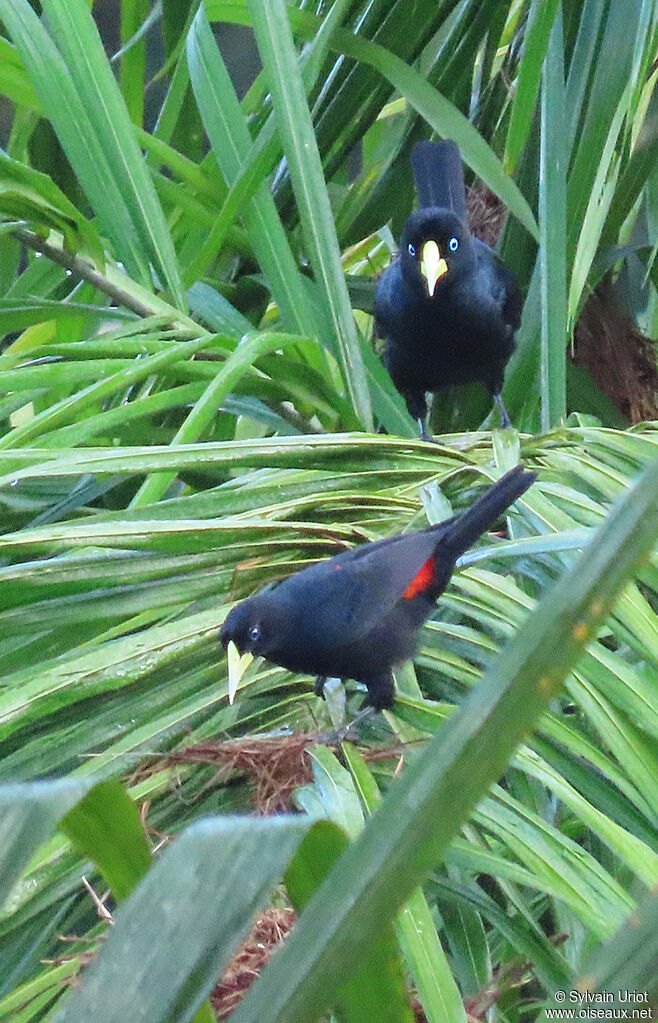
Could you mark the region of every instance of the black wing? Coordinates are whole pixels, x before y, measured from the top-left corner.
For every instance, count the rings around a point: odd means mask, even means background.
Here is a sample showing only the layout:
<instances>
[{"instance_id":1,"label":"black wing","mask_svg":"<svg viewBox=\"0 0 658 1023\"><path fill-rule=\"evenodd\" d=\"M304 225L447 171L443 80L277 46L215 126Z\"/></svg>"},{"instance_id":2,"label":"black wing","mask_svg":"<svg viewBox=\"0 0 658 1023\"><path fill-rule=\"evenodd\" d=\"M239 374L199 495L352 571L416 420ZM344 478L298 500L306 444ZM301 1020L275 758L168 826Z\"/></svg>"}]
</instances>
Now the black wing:
<instances>
[{"instance_id":1,"label":"black wing","mask_svg":"<svg viewBox=\"0 0 658 1023\"><path fill-rule=\"evenodd\" d=\"M403 592L437 547L436 531L428 531L394 537L374 544L366 544L304 570L283 581L278 588L285 598L290 598L291 606L298 607L303 600L304 609L297 626L298 635L303 636L307 621L313 621L313 640L316 648L328 650L344 642L346 637L352 642L369 633L388 613L399 600Z\"/></svg>"},{"instance_id":2,"label":"black wing","mask_svg":"<svg viewBox=\"0 0 658 1023\"><path fill-rule=\"evenodd\" d=\"M298 634L303 635L306 623L313 619L313 643L326 651L343 643L348 636L351 643L372 631L398 603L407 587L432 555L438 555L437 575L446 582L454 567L455 560L474 543L535 480L536 475L517 466L484 492L472 506L463 513L422 531L399 535L363 545L312 566L290 577L279 585L280 593L291 599L291 606L304 608L298 624Z\"/></svg>"},{"instance_id":3,"label":"black wing","mask_svg":"<svg viewBox=\"0 0 658 1023\"><path fill-rule=\"evenodd\" d=\"M502 319L506 326L510 328L512 334L516 332L520 326L523 302L516 275L502 263L495 251L480 239L474 239L478 262L478 271L482 280L486 280L487 291L500 310Z\"/></svg>"},{"instance_id":4,"label":"black wing","mask_svg":"<svg viewBox=\"0 0 658 1023\"><path fill-rule=\"evenodd\" d=\"M389 338L392 331L394 332L397 324L400 320L404 320L407 311L404 300L405 292L402 279L399 259L396 259L381 275L377 282L374 304L374 337Z\"/></svg>"},{"instance_id":5,"label":"black wing","mask_svg":"<svg viewBox=\"0 0 658 1023\"><path fill-rule=\"evenodd\" d=\"M436 143L425 140L417 143L412 151L411 158L414 180L421 207L437 206L451 209L463 222L467 224L466 199L462 161L458 146L452 140L446 140Z\"/></svg>"},{"instance_id":6,"label":"black wing","mask_svg":"<svg viewBox=\"0 0 658 1023\"><path fill-rule=\"evenodd\" d=\"M520 326L523 306L523 300L516 275L497 259L497 271L505 292L505 298L502 311L504 320L511 328L514 334Z\"/></svg>"}]
</instances>

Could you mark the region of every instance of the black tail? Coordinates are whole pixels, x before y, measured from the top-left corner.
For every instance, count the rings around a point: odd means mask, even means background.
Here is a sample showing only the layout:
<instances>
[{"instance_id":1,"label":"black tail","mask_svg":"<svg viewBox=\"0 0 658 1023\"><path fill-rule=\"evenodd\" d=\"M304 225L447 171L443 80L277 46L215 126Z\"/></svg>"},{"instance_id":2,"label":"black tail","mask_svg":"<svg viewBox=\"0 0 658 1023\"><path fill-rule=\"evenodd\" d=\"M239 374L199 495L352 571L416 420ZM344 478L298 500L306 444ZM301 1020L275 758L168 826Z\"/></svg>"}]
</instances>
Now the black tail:
<instances>
[{"instance_id":1,"label":"black tail","mask_svg":"<svg viewBox=\"0 0 658 1023\"><path fill-rule=\"evenodd\" d=\"M425 140L417 143L412 150L411 157L414 180L421 207L436 206L451 209L463 222L467 223L466 201L462 161L458 146L452 140L444 140L438 143Z\"/></svg>"},{"instance_id":2,"label":"black tail","mask_svg":"<svg viewBox=\"0 0 658 1023\"><path fill-rule=\"evenodd\" d=\"M469 549L481 535L491 528L511 504L527 490L536 480L536 472L526 471L520 464L507 473L487 490L468 510L446 523L446 531L441 541L441 547L449 546L452 556L456 559Z\"/></svg>"}]
</instances>

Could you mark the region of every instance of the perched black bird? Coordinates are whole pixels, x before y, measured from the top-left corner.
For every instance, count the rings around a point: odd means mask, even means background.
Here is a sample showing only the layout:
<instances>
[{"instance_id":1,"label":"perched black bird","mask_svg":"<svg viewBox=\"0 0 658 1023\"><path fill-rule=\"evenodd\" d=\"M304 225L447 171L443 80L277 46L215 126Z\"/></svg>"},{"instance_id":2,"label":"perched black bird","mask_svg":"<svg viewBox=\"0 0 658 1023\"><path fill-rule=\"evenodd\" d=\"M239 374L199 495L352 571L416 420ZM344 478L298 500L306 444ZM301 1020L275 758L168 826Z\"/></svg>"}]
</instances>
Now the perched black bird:
<instances>
[{"instance_id":1,"label":"perched black bird","mask_svg":"<svg viewBox=\"0 0 658 1023\"><path fill-rule=\"evenodd\" d=\"M422 439L426 439L427 394L448 386L478 381L485 384L498 406L502 427L511 424L501 396L505 366L515 347L514 336L521 319L522 301L516 278L485 243L471 235L467 223L463 169L458 147L450 139L437 143L422 140L413 148L411 160L421 208L410 214L401 236L398 259L379 277L374 308L376 333L386 340L385 363L397 390L404 396L410 414L418 421Z\"/></svg>"},{"instance_id":2,"label":"perched black bird","mask_svg":"<svg viewBox=\"0 0 658 1023\"><path fill-rule=\"evenodd\" d=\"M488 489L466 512L424 530L365 544L302 570L274 586L242 601L232 609L220 631L221 643L227 648L229 669L229 699L233 699L240 677L254 655L296 672L317 676L316 691L321 696L326 677L350 678L366 684L368 691L367 703L376 709L391 708L394 695L392 667L414 656L418 630L431 613L438 597L446 588L458 558L531 486L537 475L517 466Z\"/></svg>"}]
</instances>

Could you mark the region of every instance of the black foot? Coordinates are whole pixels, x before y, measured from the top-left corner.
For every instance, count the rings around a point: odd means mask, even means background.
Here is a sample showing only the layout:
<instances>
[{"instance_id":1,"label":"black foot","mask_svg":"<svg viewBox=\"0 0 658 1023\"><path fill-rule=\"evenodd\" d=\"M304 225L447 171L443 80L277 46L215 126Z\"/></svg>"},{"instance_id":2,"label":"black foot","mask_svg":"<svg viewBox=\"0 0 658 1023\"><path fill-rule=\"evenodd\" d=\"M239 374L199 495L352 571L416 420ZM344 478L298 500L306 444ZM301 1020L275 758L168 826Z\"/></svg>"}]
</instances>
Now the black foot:
<instances>
[{"instance_id":1,"label":"black foot","mask_svg":"<svg viewBox=\"0 0 658 1023\"><path fill-rule=\"evenodd\" d=\"M505 429L513 425L505 406L500 392L494 394L494 401L499 411L500 423L501 428Z\"/></svg>"},{"instance_id":2,"label":"black foot","mask_svg":"<svg viewBox=\"0 0 658 1023\"><path fill-rule=\"evenodd\" d=\"M314 685L314 694L325 700L324 687L327 680L326 676L317 676Z\"/></svg>"}]
</instances>

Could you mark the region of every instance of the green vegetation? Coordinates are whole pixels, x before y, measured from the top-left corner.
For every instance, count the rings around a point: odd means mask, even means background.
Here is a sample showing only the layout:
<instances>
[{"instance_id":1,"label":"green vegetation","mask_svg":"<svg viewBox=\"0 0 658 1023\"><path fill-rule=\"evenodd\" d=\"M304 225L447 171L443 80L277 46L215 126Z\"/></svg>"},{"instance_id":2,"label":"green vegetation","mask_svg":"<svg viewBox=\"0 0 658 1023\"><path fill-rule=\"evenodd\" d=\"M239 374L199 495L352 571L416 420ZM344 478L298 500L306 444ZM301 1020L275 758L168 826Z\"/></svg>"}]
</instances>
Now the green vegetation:
<instances>
[{"instance_id":1,"label":"green vegetation","mask_svg":"<svg viewBox=\"0 0 658 1023\"><path fill-rule=\"evenodd\" d=\"M13 121L0 162L0 886L0 1021L213 1021L208 996L259 910L286 900L300 914L296 928L231 1018L240 1023L334 1019L340 1023L413 1020L407 993L414 990L429 1023L517 1023L544 1018L556 991L637 989L658 1005L658 555L658 425L628 422L568 352L582 308L600 281L619 280L636 328L656 336L658 281L658 9L652 0L338 0L318 6L277 0L120 0L122 53L111 63L85 0L0 0L0 93L13 103ZM510 514L507 539L492 537L466 556L423 635L417 659L397 674L398 700L361 747L310 744L306 781L296 736L331 730L330 708L312 694L312 681L261 663L250 668L231 707L218 629L236 598L350 545L439 521L520 459L540 477ZM437 445L423 445L371 342L374 283L414 202L409 160L412 144L433 132L457 140L467 166L511 211L498 245L528 297L503 397L519 435L488 431L488 397L477 388L443 396L434 411ZM294 812L253 816L253 786L241 760L220 760L219 744L273 741L279 758L289 743ZM216 22L252 25L264 68L239 101L212 31ZM145 26L164 43L161 64L147 75ZM184 751L211 744L216 759L199 764ZM345 167L357 141L363 159L353 175ZM371 748L388 744L391 756L372 760ZM82 875L102 898L101 919ZM350 714L361 698L348 684Z\"/></svg>"}]
</instances>

